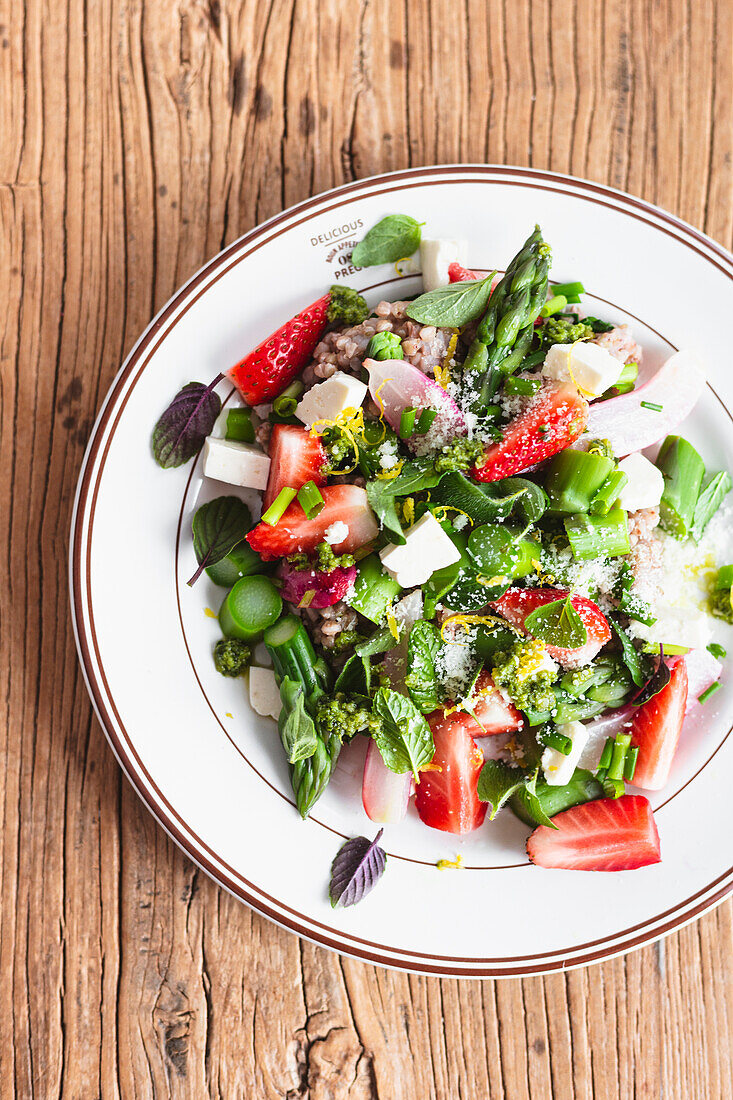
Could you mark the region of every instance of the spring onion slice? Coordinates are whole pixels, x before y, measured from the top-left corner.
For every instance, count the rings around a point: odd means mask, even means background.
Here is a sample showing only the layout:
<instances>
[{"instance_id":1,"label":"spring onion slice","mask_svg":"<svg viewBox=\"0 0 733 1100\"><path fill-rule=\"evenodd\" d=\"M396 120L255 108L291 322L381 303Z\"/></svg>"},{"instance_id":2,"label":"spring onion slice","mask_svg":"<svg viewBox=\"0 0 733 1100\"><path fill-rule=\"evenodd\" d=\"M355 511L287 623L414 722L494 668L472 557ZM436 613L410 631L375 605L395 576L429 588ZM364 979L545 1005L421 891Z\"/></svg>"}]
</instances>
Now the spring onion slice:
<instances>
[{"instance_id":1,"label":"spring onion slice","mask_svg":"<svg viewBox=\"0 0 733 1100\"><path fill-rule=\"evenodd\" d=\"M261 517L262 522L272 526L276 525L289 505L297 495L297 491L289 487L284 487L267 510Z\"/></svg>"},{"instance_id":2,"label":"spring onion slice","mask_svg":"<svg viewBox=\"0 0 733 1100\"><path fill-rule=\"evenodd\" d=\"M297 498L306 515L306 518L310 520L318 516L325 506L325 501L319 489L316 485L314 481L310 480L304 485L300 489L297 494Z\"/></svg>"},{"instance_id":3,"label":"spring onion slice","mask_svg":"<svg viewBox=\"0 0 733 1100\"><path fill-rule=\"evenodd\" d=\"M255 435L251 409L247 408L230 409L227 415L225 436L226 440L247 443L254 443Z\"/></svg>"}]
</instances>

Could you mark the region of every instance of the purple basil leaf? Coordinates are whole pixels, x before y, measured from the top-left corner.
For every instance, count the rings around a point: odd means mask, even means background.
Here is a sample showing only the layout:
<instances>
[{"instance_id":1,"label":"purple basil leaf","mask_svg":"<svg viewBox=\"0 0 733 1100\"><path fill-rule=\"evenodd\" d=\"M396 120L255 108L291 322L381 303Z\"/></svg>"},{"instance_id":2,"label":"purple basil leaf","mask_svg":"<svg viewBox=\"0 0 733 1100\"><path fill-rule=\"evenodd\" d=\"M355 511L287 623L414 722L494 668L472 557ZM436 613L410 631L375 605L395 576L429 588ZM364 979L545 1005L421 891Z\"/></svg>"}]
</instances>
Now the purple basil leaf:
<instances>
[{"instance_id":1,"label":"purple basil leaf","mask_svg":"<svg viewBox=\"0 0 733 1100\"><path fill-rule=\"evenodd\" d=\"M152 444L155 460L162 468L173 468L182 465L199 452L205 439L211 432L221 409L221 400L213 390L221 376L207 386L198 382L191 382L182 388L159 419L153 431Z\"/></svg>"},{"instance_id":2,"label":"purple basil leaf","mask_svg":"<svg viewBox=\"0 0 733 1100\"><path fill-rule=\"evenodd\" d=\"M667 663L662 655L655 671L636 697L632 701L633 705L640 706L644 704L664 689L670 681L671 677L671 672Z\"/></svg>"},{"instance_id":3,"label":"purple basil leaf","mask_svg":"<svg viewBox=\"0 0 733 1100\"><path fill-rule=\"evenodd\" d=\"M251 518L249 510L239 498L234 496L222 496L204 504L195 513L192 523L193 544L198 566L196 572L188 582L189 586L193 585L205 568L217 564L243 539L250 526Z\"/></svg>"},{"instance_id":4,"label":"purple basil leaf","mask_svg":"<svg viewBox=\"0 0 733 1100\"><path fill-rule=\"evenodd\" d=\"M340 849L333 861L331 870L330 895L332 907L355 905L365 897L374 887L384 871L387 857L383 849L377 845L383 833L381 828L372 842L361 836L348 840Z\"/></svg>"}]
</instances>

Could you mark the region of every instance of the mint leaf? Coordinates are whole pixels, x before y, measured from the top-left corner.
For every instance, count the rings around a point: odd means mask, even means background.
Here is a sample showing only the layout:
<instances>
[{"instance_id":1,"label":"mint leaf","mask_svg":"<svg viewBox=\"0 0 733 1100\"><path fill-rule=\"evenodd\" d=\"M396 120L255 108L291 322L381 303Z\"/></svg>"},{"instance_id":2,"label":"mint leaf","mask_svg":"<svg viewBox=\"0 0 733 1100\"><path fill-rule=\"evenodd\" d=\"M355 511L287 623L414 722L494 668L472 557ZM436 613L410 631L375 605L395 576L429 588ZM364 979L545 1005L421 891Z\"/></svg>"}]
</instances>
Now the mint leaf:
<instances>
[{"instance_id":1,"label":"mint leaf","mask_svg":"<svg viewBox=\"0 0 733 1100\"><path fill-rule=\"evenodd\" d=\"M575 649L584 645L587 640L587 629L580 615L572 603L571 596L542 605L530 613L525 619L524 626L527 631L547 644L561 648Z\"/></svg>"},{"instance_id":2,"label":"mint leaf","mask_svg":"<svg viewBox=\"0 0 733 1100\"><path fill-rule=\"evenodd\" d=\"M408 644L406 684L413 702L424 713L430 713L443 703L443 694L436 675L436 659L442 648L442 642L439 630L432 624L421 619L413 625L409 635Z\"/></svg>"},{"instance_id":3,"label":"mint leaf","mask_svg":"<svg viewBox=\"0 0 733 1100\"><path fill-rule=\"evenodd\" d=\"M499 760L487 760L484 765L479 776L477 790L478 798L482 801L491 803L492 809L489 820L492 820L508 799L521 788L525 786L525 775L521 770L514 768Z\"/></svg>"},{"instance_id":4,"label":"mint leaf","mask_svg":"<svg viewBox=\"0 0 733 1100\"><path fill-rule=\"evenodd\" d=\"M381 730L374 735L377 745L387 767L398 775L411 770L417 781L419 770L431 761L435 751L432 733L427 722L415 705L410 699L389 688L380 688L374 698L373 713L382 720Z\"/></svg>"},{"instance_id":5,"label":"mint leaf","mask_svg":"<svg viewBox=\"0 0 733 1100\"><path fill-rule=\"evenodd\" d=\"M733 482L729 474L724 471L716 474L700 494L695 506L690 533L695 542L699 542L708 523L720 506L723 500L733 486Z\"/></svg>"},{"instance_id":6,"label":"mint leaf","mask_svg":"<svg viewBox=\"0 0 733 1100\"><path fill-rule=\"evenodd\" d=\"M394 262L412 255L420 245L421 235L421 225L411 216L398 214L385 217L368 231L364 238L357 244L352 253L352 263L359 267L365 267Z\"/></svg>"},{"instance_id":7,"label":"mint leaf","mask_svg":"<svg viewBox=\"0 0 733 1100\"><path fill-rule=\"evenodd\" d=\"M622 657L635 685L640 688L643 683L643 675L640 656L628 634L613 619L609 618L609 621L619 640L622 650Z\"/></svg>"},{"instance_id":8,"label":"mint leaf","mask_svg":"<svg viewBox=\"0 0 733 1100\"><path fill-rule=\"evenodd\" d=\"M661 656L655 671L646 683L639 694L631 701L634 706L641 706L663 690L671 680L671 672L669 667L663 656Z\"/></svg>"},{"instance_id":9,"label":"mint leaf","mask_svg":"<svg viewBox=\"0 0 733 1100\"><path fill-rule=\"evenodd\" d=\"M249 510L237 496L222 496L201 506L194 515L192 525L194 551L199 564L197 570L188 582L189 586L193 585L205 568L221 561L244 537L250 526L251 518Z\"/></svg>"},{"instance_id":10,"label":"mint leaf","mask_svg":"<svg viewBox=\"0 0 733 1100\"><path fill-rule=\"evenodd\" d=\"M491 290L491 284L495 271L482 280L458 282L439 287L420 296L407 306L406 313L408 317L420 323L432 326L458 328L479 317L485 310Z\"/></svg>"},{"instance_id":11,"label":"mint leaf","mask_svg":"<svg viewBox=\"0 0 733 1100\"><path fill-rule=\"evenodd\" d=\"M280 692L283 704L278 723L281 739L289 764L312 757L317 749L318 737L314 721L305 708L305 695L303 684L286 677L281 681Z\"/></svg>"},{"instance_id":12,"label":"mint leaf","mask_svg":"<svg viewBox=\"0 0 733 1100\"><path fill-rule=\"evenodd\" d=\"M447 505L467 514L475 523L482 524L505 519L512 513L519 513L528 522L534 523L541 517L547 507L547 498L544 489L525 478L509 478L479 486L459 472L452 472L443 477L432 498L435 502Z\"/></svg>"},{"instance_id":13,"label":"mint leaf","mask_svg":"<svg viewBox=\"0 0 733 1100\"><path fill-rule=\"evenodd\" d=\"M544 780L532 779L532 792L527 788L515 792L509 799L510 808L520 820L531 826L546 825L556 828L551 819L561 812L574 806L603 797L603 788L593 774L577 767L570 782L563 786L550 786Z\"/></svg>"},{"instance_id":14,"label":"mint leaf","mask_svg":"<svg viewBox=\"0 0 733 1100\"><path fill-rule=\"evenodd\" d=\"M378 844L383 832L381 828L372 842L361 836L348 840L339 850L332 863L329 893L332 907L347 907L357 904L372 890L385 870L387 858L386 853Z\"/></svg>"},{"instance_id":15,"label":"mint leaf","mask_svg":"<svg viewBox=\"0 0 733 1100\"><path fill-rule=\"evenodd\" d=\"M198 382L191 382L182 388L161 416L155 426L152 437L153 454L158 465L164 468L175 468L185 463L201 449L205 439L211 432L221 409L221 400L212 388L222 379L221 374L208 386Z\"/></svg>"},{"instance_id":16,"label":"mint leaf","mask_svg":"<svg viewBox=\"0 0 733 1100\"><path fill-rule=\"evenodd\" d=\"M396 498L403 496L410 495L436 486L443 475L435 471L432 461L428 459L417 459L405 462L399 475L391 479L376 479L368 482L366 486L367 499L381 526L394 544L404 545L405 539L396 509Z\"/></svg>"}]
</instances>

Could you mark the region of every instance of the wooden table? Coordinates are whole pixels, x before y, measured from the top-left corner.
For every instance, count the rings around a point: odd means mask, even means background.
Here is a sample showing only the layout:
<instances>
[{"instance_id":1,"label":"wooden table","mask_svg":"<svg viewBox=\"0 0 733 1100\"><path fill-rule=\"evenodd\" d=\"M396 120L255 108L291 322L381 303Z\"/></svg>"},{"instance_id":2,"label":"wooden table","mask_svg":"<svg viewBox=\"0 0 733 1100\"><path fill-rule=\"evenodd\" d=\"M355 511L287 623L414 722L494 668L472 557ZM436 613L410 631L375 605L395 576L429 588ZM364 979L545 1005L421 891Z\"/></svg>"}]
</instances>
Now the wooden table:
<instances>
[{"instance_id":1,"label":"wooden table","mask_svg":"<svg viewBox=\"0 0 733 1100\"><path fill-rule=\"evenodd\" d=\"M2 541L10 601L2 600L2 922L0 934L0 1096L27 1098L377 1098L391 1100L438 1098L731 1098L731 903L662 942L605 965L540 979L460 983L395 974L340 958L277 929L222 892L182 856L134 797L93 717L75 655L67 603L66 542L78 468L101 397L138 334L177 286L226 243L296 200L355 177L432 162L490 161L550 168L602 181L660 203L730 247L733 227L733 3L722 0L288 0L0 0L0 182L2 343Z\"/></svg>"}]
</instances>

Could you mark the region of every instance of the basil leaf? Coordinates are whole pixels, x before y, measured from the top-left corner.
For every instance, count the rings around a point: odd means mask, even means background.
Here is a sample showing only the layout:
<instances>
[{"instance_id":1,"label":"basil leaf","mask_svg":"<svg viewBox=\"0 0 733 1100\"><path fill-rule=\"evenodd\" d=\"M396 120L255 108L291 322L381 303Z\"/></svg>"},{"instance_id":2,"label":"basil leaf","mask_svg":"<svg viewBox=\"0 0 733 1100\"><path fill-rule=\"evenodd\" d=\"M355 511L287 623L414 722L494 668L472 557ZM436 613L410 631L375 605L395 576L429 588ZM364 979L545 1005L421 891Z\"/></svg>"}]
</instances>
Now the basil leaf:
<instances>
[{"instance_id":1,"label":"basil leaf","mask_svg":"<svg viewBox=\"0 0 733 1100\"><path fill-rule=\"evenodd\" d=\"M382 722L380 731L375 734L376 743L387 767L397 773L412 771L417 780L420 769L431 761L435 752L432 733L426 720L410 699L389 688L380 688L374 698L373 711Z\"/></svg>"},{"instance_id":2,"label":"basil leaf","mask_svg":"<svg viewBox=\"0 0 733 1100\"><path fill-rule=\"evenodd\" d=\"M384 218L369 230L363 239L357 244L352 253L352 263L359 267L365 267L394 262L412 255L420 245L421 235L421 225L412 217L405 215L391 215Z\"/></svg>"},{"instance_id":3,"label":"basil leaf","mask_svg":"<svg viewBox=\"0 0 733 1100\"><path fill-rule=\"evenodd\" d=\"M305 708L305 695L303 684L286 677L280 683L280 693L283 704L278 723L281 739L289 764L312 757L317 748L318 738L314 721Z\"/></svg>"},{"instance_id":4,"label":"basil leaf","mask_svg":"<svg viewBox=\"0 0 733 1100\"><path fill-rule=\"evenodd\" d=\"M194 515L192 525L194 551L199 564L197 570L188 582L189 586L193 585L205 568L221 561L242 540L250 525L251 519L249 510L237 496L222 496L201 506Z\"/></svg>"},{"instance_id":5,"label":"basil leaf","mask_svg":"<svg viewBox=\"0 0 733 1100\"><path fill-rule=\"evenodd\" d=\"M630 701L635 706L641 706L663 690L667 686L671 679L671 670L662 656L659 661L655 671L642 689L638 696Z\"/></svg>"},{"instance_id":6,"label":"basil leaf","mask_svg":"<svg viewBox=\"0 0 733 1100\"><path fill-rule=\"evenodd\" d=\"M399 475L392 479L376 479L367 483L366 488L368 502L375 513L383 530L387 532L393 542L399 545L404 544L405 539L396 509L396 498L409 495L437 486L443 475L435 471L433 463L428 459L418 459L405 462Z\"/></svg>"},{"instance_id":7,"label":"basil leaf","mask_svg":"<svg viewBox=\"0 0 733 1100\"><path fill-rule=\"evenodd\" d=\"M432 497L434 501L447 505L465 513L476 523L481 524L505 519L513 512L518 512L529 522L535 523L543 514L547 505L547 497L541 487L526 479L520 478L508 478L481 486L465 477L462 473L454 472L444 476Z\"/></svg>"},{"instance_id":8,"label":"basil leaf","mask_svg":"<svg viewBox=\"0 0 733 1100\"><path fill-rule=\"evenodd\" d=\"M525 786L525 774L521 770L514 768L499 760L487 760L484 765L479 776L477 790L478 798L482 801L491 803L492 809L489 820L493 820L497 813L511 796L517 791Z\"/></svg>"},{"instance_id":9,"label":"basil leaf","mask_svg":"<svg viewBox=\"0 0 733 1100\"><path fill-rule=\"evenodd\" d=\"M152 437L153 454L157 463L164 468L174 468L180 466L196 455L203 445L205 439L211 432L221 409L221 400L211 387L198 382L191 382L182 388L161 416L155 426Z\"/></svg>"},{"instance_id":10,"label":"basil leaf","mask_svg":"<svg viewBox=\"0 0 733 1100\"><path fill-rule=\"evenodd\" d=\"M366 640L355 645L354 650L355 654L366 657L377 655L387 652L398 644L395 640L389 628L386 627L376 631Z\"/></svg>"},{"instance_id":11,"label":"basil leaf","mask_svg":"<svg viewBox=\"0 0 733 1100\"><path fill-rule=\"evenodd\" d=\"M340 906L347 907L357 904L372 890L385 870L387 855L378 844L383 832L381 828L372 842L361 836L348 840L340 849L332 863L329 893L332 907Z\"/></svg>"},{"instance_id":12,"label":"basil leaf","mask_svg":"<svg viewBox=\"0 0 733 1100\"><path fill-rule=\"evenodd\" d=\"M577 649L587 642L587 628L569 596L543 605L537 608L526 617L524 626L527 631L547 644L566 649Z\"/></svg>"},{"instance_id":13,"label":"basil leaf","mask_svg":"<svg viewBox=\"0 0 733 1100\"><path fill-rule=\"evenodd\" d=\"M493 587L489 588L479 582L475 570L469 567L462 567L459 572L455 583L442 598L442 602L447 609L456 612L476 612L484 608L491 599L495 598L493 594L497 589Z\"/></svg>"},{"instance_id":14,"label":"basil leaf","mask_svg":"<svg viewBox=\"0 0 733 1100\"><path fill-rule=\"evenodd\" d=\"M635 685L640 688L643 683L643 676L640 656L631 639L619 624L609 617L609 621L618 638L621 645L623 661L627 668Z\"/></svg>"},{"instance_id":15,"label":"basil leaf","mask_svg":"<svg viewBox=\"0 0 733 1100\"><path fill-rule=\"evenodd\" d=\"M411 629L408 640L407 671L405 682L413 702L424 713L429 713L439 707L443 701L443 693L436 675L436 660L442 648L442 640L439 630L432 624L420 619Z\"/></svg>"},{"instance_id":16,"label":"basil leaf","mask_svg":"<svg viewBox=\"0 0 733 1100\"><path fill-rule=\"evenodd\" d=\"M440 327L458 328L479 317L485 311L491 291L491 284L495 271L482 280L458 282L439 287L420 296L407 306L406 313L409 318L423 324Z\"/></svg>"},{"instance_id":17,"label":"basil leaf","mask_svg":"<svg viewBox=\"0 0 733 1100\"><path fill-rule=\"evenodd\" d=\"M335 682L334 691L363 694L368 696L371 688L371 664L368 658L355 653L348 658Z\"/></svg>"},{"instance_id":18,"label":"basil leaf","mask_svg":"<svg viewBox=\"0 0 733 1100\"><path fill-rule=\"evenodd\" d=\"M509 798L509 807L520 820L531 826L544 825L552 825L551 819L559 813L574 806L603 797L603 788L594 775L588 771L576 768L570 782L563 786L550 786L543 780L535 780L533 792L526 788L517 791Z\"/></svg>"}]
</instances>

